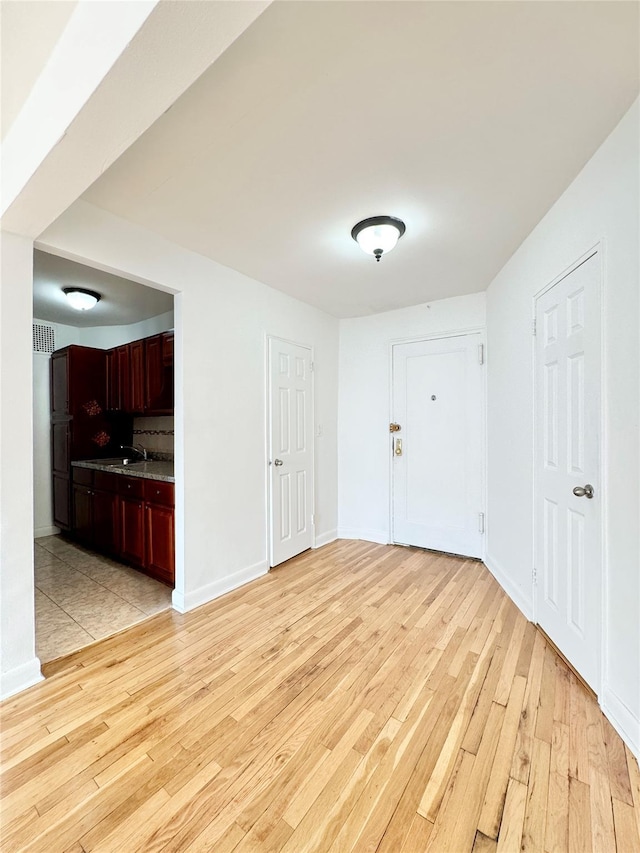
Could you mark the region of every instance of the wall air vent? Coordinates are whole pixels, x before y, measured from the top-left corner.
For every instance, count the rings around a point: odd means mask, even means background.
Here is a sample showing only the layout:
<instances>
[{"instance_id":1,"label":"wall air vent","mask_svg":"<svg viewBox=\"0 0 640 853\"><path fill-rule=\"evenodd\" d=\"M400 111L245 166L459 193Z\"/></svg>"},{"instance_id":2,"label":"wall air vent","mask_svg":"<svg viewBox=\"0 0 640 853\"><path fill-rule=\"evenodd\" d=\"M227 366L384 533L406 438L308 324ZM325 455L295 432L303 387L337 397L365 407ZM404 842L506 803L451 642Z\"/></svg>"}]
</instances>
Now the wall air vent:
<instances>
[{"instance_id":1,"label":"wall air vent","mask_svg":"<svg viewBox=\"0 0 640 853\"><path fill-rule=\"evenodd\" d=\"M54 327L38 323L33 323L33 352L53 353L55 349L54 331Z\"/></svg>"}]
</instances>

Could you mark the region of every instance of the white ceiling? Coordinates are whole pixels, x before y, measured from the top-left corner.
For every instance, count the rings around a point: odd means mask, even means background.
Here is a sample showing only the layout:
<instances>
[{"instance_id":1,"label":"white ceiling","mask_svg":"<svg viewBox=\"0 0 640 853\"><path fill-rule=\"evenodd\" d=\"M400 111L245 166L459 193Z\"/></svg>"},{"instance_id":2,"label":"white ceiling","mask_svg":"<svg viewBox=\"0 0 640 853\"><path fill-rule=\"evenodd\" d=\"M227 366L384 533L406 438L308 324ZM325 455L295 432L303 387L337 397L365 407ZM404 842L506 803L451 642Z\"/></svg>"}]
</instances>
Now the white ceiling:
<instances>
[{"instance_id":1,"label":"white ceiling","mask_svg":"<svg viewBox=\"0 0 640 853\"><path fill-rule=\"evenodd\" d=\"M1 60L0 91L2 103L2 122L0 133L3 138L26 100L36 80L50 56L76 5L78 0L32 0L28 3L17 0L4 0L0 5L0 54Z\"/></svg>"},{"instance_id":2,"label":"white ceiling","mask_svg":"<svg viewBox=\"0 0 640 853\"><path fill-rule=\"evenodd\" d=\"M132 324L173 310L173 295L42 251L35 250L34 256L33 301L33 316L38 319L78 327L90 327ZM63 287L78 287L98 292L102 298L95 307L89 311L80 312L70 307L63 293Z\"/></svg>"},{"instance_id":3,"label":"white ceiling","mask_svg":"<svg viewBox=\"0 0 640 853\"><path fill-rule=\"evenodd\" d=\"M363 315L484 289L609 133L639 93L639 4L623 2L365 2L274 2L160 119L84 194L88 201L340 317ZM408 227L397 248L378 264L350 239L350 229L360 218L384 213L402 218Z\"/></svg>"}]
</instances>

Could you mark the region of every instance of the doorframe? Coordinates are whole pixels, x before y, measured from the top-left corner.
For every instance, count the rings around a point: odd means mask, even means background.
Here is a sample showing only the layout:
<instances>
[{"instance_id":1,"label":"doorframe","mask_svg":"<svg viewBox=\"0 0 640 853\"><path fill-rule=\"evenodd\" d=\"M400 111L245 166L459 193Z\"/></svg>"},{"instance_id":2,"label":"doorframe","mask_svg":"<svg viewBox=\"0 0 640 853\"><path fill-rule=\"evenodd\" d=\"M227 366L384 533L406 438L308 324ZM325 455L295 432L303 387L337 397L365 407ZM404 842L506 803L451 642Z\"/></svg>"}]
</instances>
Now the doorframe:
<instances>
[{"instance_id":1,"label":"doorframe","mask_svg":"<svg viewBox=\"0 0 640 853\"><path fill-rule=\"evenodd\" d=\"M316 437L315 350L315 346L265 332L264 337L265 390L264 425L265 444L264 451L265 487L266 529L266 561L271 572L272 542L272 511L270 462L271 430L271 388L270 341L273 340L300 347L309 351L311 363L311 425L311 489L312 497L311 514L312 536L312 548L316 548L316 450L315 445Z\"/></svg>"},{"instance_id":2,"label":"doorframe","mask_svg":"<svg viewBox=\"0 0 640 853\"><path fill-rule=\"evenodd\" d=\"M537 473L538 469L537 434L538 415L537 392L538 369L537 364L537 328L534 333L538 300L581 266L597 254L599 263L598 292L600 347L600 399L598 471L601 500L600 526L600 627L598 672L597 685L590 685L601 698L606 680L605 670L608 652L606 621L608 610L608 565L607 561L608 491L606 456L607 440L606 400L607 396L605 297L607 262L606 264L606 238L601 238L549 282L533 294L531 303L532 409L532 445L533 473L531 486L532 494L532 514L531 585L532 621L538 625L538 589L540 585L534 582L534 573L538 532L537 495Z\"/></svg>"},{"instance_id":3,"label":"doorframe","mask_svg":"<svg viewBox=\"0 0 640 853\"><path fill-rule=\"evenodd\" d=\"M470 326L452 330L392 339L389 343L389 354L388 358L389 372L389 395L388 422L392 423L393 411L393 365L394 347L406 344L439 340L476 334L480 335L482 344L484 348L484 356L481 397L481 416L480 420L481 432L481 492L484 516L484 530L482 542L482 562L486 564L487 547L489 524L487 509L487 467L488 463L487 428L487 359L488 361L486 326ZM393 458L389 444L388 463L389 503L389 538L390 544L396 544L395 539L393 510L394 504L394 495Z\"/></svg>"},{"instance_id":4,"label":"doorframe","mask_svg":"<svg viewBox=\"0 0 640 853\"><path fill-rule=\"evenodd\" d=\"M184 386L183 342L184 338L183 317L183 291L150 279L145 278L123 267L106 264L92 256L80 255L59 247L55 242L51 244L34 239L31 252L38 250L54 256L73 261L98 270L109 273L156 290L173 295L174 333L174 530L174 586L172 591L171 608L184 614L188 609L185 604L185 501L184 476ZM33 396L33 380L30 387Z\"/></svg>"}]
</instances>

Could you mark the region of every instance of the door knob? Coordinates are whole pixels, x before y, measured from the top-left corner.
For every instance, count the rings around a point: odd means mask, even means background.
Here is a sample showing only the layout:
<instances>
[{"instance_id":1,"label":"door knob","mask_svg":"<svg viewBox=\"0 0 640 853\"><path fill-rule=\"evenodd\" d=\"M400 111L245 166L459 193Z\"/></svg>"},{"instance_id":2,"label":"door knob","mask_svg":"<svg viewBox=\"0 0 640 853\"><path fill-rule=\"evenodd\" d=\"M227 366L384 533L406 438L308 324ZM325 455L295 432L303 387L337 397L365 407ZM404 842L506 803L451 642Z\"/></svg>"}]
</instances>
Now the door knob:
<instances>
[{"instance_id":1,"label":"door knob","mask_svg":"<svg viewBox=\"0 0 640 853\"><path fill-rule=\"evenodd\" d=\"M594 490L592 485L587 484L583 487L578 486L573 489L573 494L578 497L585 497L591 500L594 496Z\"/></svg>"},{"instance_id":2,"label":"door knob","mask_svg":"<svg viewBox=\"0 0 640 853\"><path fill-rule=\"evenodd\" d=\"M276 458L274 462L274 464L277 468L278 467L283 465L283 461L280 459Z\"/></svg>"}]
</instances>

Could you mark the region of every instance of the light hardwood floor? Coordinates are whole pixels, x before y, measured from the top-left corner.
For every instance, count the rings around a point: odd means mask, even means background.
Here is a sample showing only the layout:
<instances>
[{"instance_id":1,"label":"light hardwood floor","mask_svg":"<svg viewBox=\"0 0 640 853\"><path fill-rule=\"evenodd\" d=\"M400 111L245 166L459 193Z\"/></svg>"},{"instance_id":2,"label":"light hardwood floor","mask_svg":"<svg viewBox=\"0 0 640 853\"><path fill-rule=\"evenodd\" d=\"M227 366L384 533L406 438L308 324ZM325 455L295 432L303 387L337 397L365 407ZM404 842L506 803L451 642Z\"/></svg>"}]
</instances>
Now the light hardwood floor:
<instances>
[{"instance_id":1,"label":"light hardwood floor","mask_svg":"<svg viewBox=\"0 0 640 853\"><path fill-rule=\"evenodd\" d=\"M590 696L479 563L410 549L359 542L338 542L287 563L264 578L187 615L165 612L123 633L47 666L48 680L2 704L2 851L113 851L119 853L142 851L279 851L283 853L369 851L381 853L562 851L634 853L640 849L640 775L637 764Z\"/></svg>"}]
</instances>

